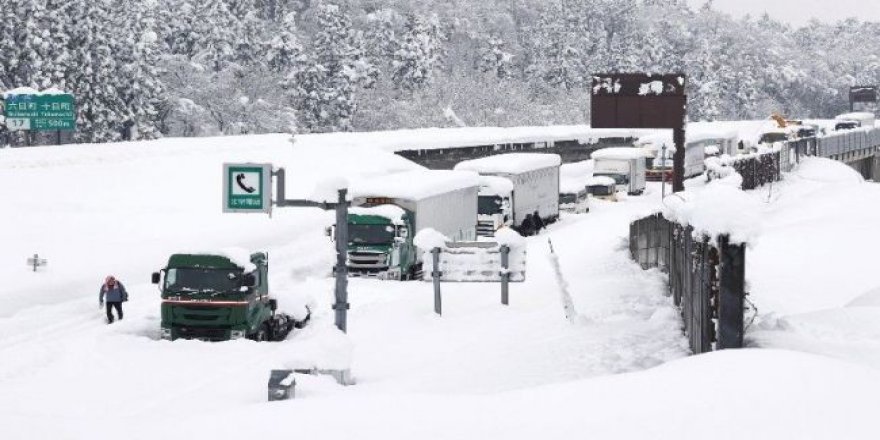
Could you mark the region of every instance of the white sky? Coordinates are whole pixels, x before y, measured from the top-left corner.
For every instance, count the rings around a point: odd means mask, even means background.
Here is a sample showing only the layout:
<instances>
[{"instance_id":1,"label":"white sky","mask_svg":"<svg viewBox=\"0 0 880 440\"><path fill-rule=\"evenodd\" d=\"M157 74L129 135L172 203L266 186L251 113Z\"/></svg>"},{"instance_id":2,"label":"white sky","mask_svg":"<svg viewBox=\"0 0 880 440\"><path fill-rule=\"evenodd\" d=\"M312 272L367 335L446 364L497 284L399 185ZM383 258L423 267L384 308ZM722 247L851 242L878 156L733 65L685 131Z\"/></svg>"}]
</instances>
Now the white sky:
<instances>
[{"instance_id":1,"label":"white sky","mask_svg":"<svg viewBox=\"0 0 880 440\"><path fill-rule=\"evenodd\" d=\"M766 11L773 17L781 21L785 21L795 25L802 25L807 23L810 18L816 17L825 22L832 22L853 16L865 21L880 21L880 0L715 0L712 7L739 17L748 13L758 17ZM706 0L687 0L690 5L695 8L704 4Z\"/></svg>"}]
</instances>

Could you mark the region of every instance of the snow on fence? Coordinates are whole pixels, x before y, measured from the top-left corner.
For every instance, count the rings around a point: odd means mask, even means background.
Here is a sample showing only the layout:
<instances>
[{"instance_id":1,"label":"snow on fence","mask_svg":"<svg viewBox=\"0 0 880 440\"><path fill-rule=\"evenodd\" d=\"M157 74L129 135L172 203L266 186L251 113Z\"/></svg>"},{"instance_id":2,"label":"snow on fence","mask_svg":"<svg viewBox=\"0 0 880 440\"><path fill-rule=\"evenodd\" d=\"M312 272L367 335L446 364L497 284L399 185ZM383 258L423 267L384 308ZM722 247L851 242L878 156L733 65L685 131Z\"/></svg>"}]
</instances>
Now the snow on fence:
<instances>
[{"instance_id":1,"label":"snow on fence","mask_svg":"<svg viewBox=\"0 0 880 440\"><path fill-rule=\"evenodd\" d=\"M425 279L433 281L434 291L434 309L438 316L442 314L441 282L449 281L458 282L500 282L501 290L501 304L509 305L509 282L525 282L526 258L526 243L524 238L510 228L503 228L495 232L495 242L453 242L435 230L428 228L419 232L414 239L415 243L425 254L423 258Z\"/></svg>"},{"instance_id":2,"label":"snow on fence","mask_svg":"<svg viewBox=\"0 0 880 440\"><path fill-rule=\"evenodd\" d=\"M668 274L668 289L680 310L691 349L694 354L703 353L718 349L743 347L744 317L745 244L732 244L727 234L713 237L695 233L694 227L679 224L668 220L661 214L656 214L631 223L629 241L631 257L645 269L656 268Z\"/></svg>"},{"instance_id":3,"label":"snow on fence","mask_svg":"<svg viewBox=\"0 0 880 440\"><path fill-rule=\"evenodd\" d=\"M735 172L741 175L742 179L741 189L746 190L752 190L772 182L781 181L782 173L790 171L796 159L792 157L792 149L786 144L782 144L769 150L756 153L732 157L712 158L707 160L707 176L710 181L716 179L723 178Z\"/></svg>"},{"instance_id":4,"label":"snow on fence","mask_svg":"<svg viewBox=\"0 0 880 440\"><path fill-rule=\"evenodd\" d=\"M502 273L510 273L509 282L524 282L526 271L526 248L510 248L508 268L504 269L502 265L502 245L496 242L480 242L447 242L441 249L438 270L440 274L440 281L447 282L500 282ZM433 259L425 257L424 262L424 280L433 280L434 267Z\"/></svg>"}]
</instances>

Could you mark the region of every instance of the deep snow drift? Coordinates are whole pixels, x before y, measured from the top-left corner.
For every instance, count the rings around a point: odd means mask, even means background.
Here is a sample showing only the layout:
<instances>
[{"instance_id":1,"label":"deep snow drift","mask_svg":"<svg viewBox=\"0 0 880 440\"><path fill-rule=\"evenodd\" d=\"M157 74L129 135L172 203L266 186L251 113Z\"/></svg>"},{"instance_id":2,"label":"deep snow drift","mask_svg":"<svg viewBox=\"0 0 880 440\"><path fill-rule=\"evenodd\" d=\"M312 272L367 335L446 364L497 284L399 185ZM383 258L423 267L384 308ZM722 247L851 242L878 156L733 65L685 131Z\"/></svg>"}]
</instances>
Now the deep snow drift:
<instances>
[{"instance_id":1,"label":"deep snow drift","mask_svg":"<svg viewBox=\"0 0 880 440\"><path fill-rule=\"evenodd\" d=\"M156 142L0 150L0 181L8 213L0 229L0 300L0 433L5 438L235 438L264 436L330 438L565 438L588 435L603 438L773 438L873 438L873 404L880 389L876 347L876 297L870 255L877 239L868 233L880 215L880 189L855 177L840 165L822 160L807 160L785 183L750 193L760 212L761 229L747 257L751 297L762 313L747 335L754 346L807 351L838 358L770 349L748 349L688 358L678 313L664 294L664 277L656 271L643 271L628 259L625 240L629 221L661 207L659 185L649 185L646 195L617 202L592 201L590 214L565 215L542 235L528 239L527 281L511 285L511 306L502 307L498 284L443 284L444 316L433 315L431 283L352 279L348 336L334 330L330 311L332 246L323 232L333 215L314 209L277 209L272 216L220 214L221 164L225 161L271 162L287 169L289 197L307 197L328 182L420 168L387 152L365 146L337 146L334 135L291 144L281 135L198 139L169 139ZM271 290L281 305L308 300L316 309L315 323L282 343L158 341L159 297L148 276L174 251L219 250L232 246L269 252ZM298 376L297 400L270 404L264 401L269 368L310 365L350 367L358 385L343 388L325 377ZM131 293L124 320L107 327L97 306L97 287L108 272L119 276ZM575 326L565 320L546 239L552 239L580 320ZM38 273L30 272L24 260L36 251L50 263Z\"/></svg>"}]
</instances>

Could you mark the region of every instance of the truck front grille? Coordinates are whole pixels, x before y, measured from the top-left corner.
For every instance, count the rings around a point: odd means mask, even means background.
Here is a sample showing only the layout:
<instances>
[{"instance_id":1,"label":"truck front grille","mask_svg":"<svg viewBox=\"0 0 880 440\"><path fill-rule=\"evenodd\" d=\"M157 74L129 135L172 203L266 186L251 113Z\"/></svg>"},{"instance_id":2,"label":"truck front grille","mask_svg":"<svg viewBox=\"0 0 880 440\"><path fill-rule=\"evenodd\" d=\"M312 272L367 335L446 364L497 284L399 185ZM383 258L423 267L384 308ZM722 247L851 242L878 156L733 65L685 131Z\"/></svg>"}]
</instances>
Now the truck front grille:
<instances>
[{"instance_id":1,"label":"truck front grille","mask_svg":"<svg viewBox=\"0 0 880 440\"><path fill-rule=\"evenodd\" d=\"M494 237L495 230L493 221L478 221L477 228L477 236L488 237Z\"/></svg>"},{"instance_id":2,"label":"truck front grille","mask_svg":"<svg viewBox=\"0 0 880 440\"><path fill-rule=\"evenodd\" d=\"M173 329L176 333L176 337L187 339L198 339L214 341L220 341L228 339L228 328L208 327L173 326Z\"/></svg>"},{"instance_id":3,"label":"truck front grille","mask_svg":"<svg viewBox=\"0 0 880 440\"><path fill-rule=\"evenodd\" d=\"M361 270L384 270L388 268L387 254L379 252L351 252L349 255L349 259L348 264L349 268L356 271Z\"/></svg>"}]
</instances>

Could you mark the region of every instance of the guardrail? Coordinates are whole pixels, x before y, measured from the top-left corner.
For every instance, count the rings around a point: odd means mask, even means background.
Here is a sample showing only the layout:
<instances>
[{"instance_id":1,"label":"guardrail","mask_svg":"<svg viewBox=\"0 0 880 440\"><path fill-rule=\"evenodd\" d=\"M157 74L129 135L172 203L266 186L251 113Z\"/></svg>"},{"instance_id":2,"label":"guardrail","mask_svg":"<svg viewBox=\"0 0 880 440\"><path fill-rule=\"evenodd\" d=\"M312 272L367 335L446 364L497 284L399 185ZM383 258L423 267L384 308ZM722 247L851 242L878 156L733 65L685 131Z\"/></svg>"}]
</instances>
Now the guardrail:
<instances>
[{"instance_id":1,"label":"guardrail","mask_svg":"<svg viewBox=\"0 0 880 440\"><path fill-rule=\"evenodd\" d=\"M694 228L669 221L659 213L631 223L629 239L631 257L645 269L656 268L668 274L668 288L683 318L684 328L692 352L697 354L719 349L742 347L744 331L745 273L745 244L731 244L728 236L723 235L713 238L695 234Z\"/></svg>"}]
</instances>

